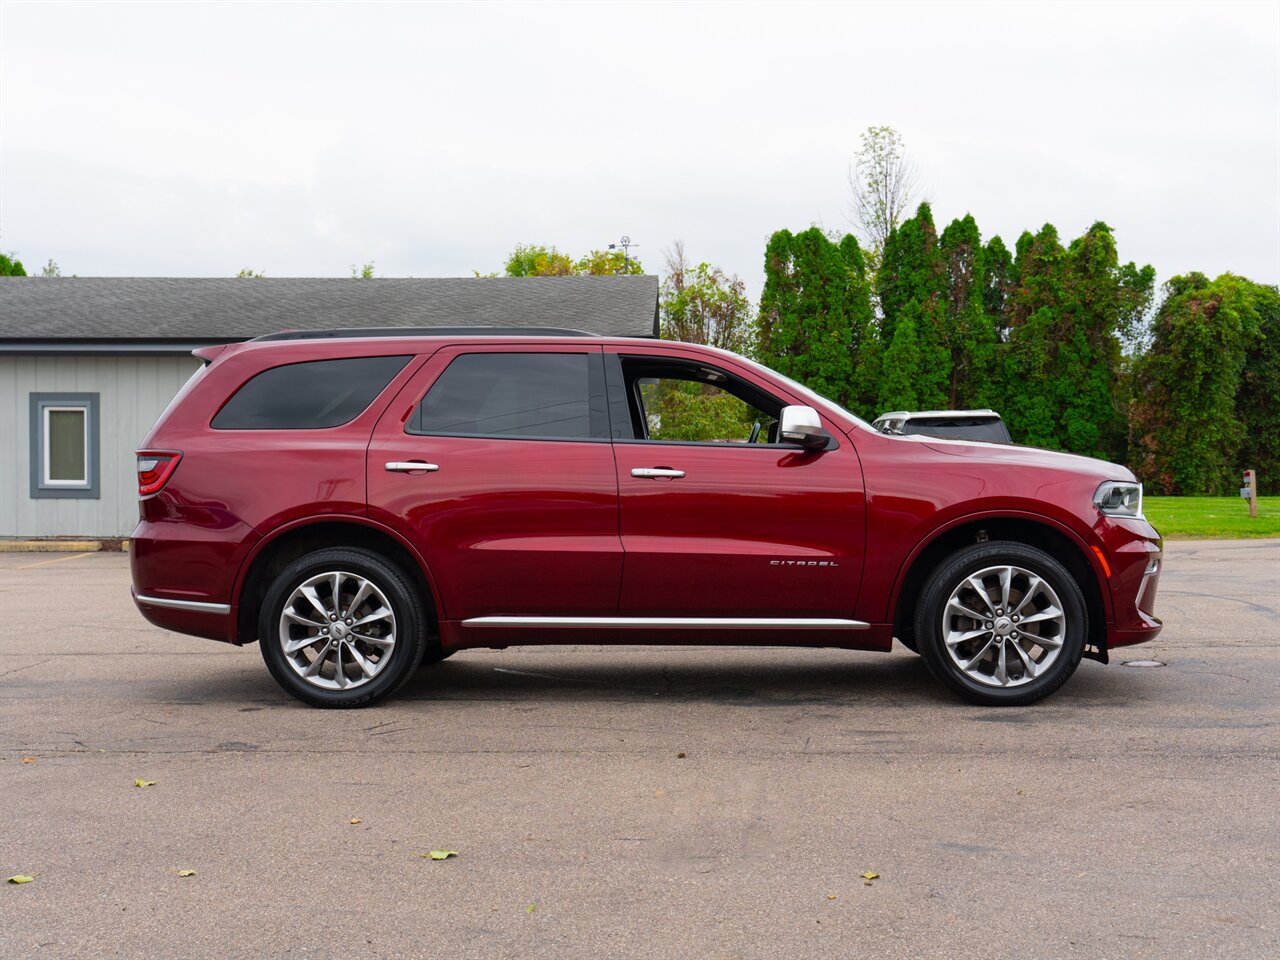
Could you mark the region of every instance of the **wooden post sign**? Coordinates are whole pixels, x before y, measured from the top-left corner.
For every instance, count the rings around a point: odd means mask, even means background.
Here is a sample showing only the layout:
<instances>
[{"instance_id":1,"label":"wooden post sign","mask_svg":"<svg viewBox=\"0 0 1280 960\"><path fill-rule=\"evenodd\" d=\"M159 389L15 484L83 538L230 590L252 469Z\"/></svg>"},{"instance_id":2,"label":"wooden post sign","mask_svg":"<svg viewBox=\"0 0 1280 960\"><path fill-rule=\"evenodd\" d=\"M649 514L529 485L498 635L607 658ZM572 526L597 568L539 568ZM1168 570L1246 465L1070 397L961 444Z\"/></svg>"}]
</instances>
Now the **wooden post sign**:
<instances>
[{"instance_id":1,"label":"wooden post sign","mask_svg":"<svg viewBox=\"0 0 1280 960\"><path fill-rule=\"evenodd\" d=\"M1257 482L1256 471L1252 469L1244 470L1243 479L1244 486L1240 490L1240 496L1248 501L1249 509L1249 514L1251 518L1257 518Z\"/></svg>"}]
</instances>

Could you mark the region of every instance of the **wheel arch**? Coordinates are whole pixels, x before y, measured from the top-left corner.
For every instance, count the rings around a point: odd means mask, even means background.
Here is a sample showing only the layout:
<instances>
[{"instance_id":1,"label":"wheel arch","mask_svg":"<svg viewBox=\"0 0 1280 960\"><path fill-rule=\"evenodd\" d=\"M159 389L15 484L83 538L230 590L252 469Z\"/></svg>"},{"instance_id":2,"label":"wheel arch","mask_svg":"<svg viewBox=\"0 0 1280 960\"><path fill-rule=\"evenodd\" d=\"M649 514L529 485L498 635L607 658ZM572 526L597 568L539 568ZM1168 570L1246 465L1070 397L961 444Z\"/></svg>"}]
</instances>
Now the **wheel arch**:
<instances>
[{"instance_id":1,"label":"wheel arch","mask_svg":"<svg viewBox=\"0 0 1280 960\"><path fill-rule=\"evenodd\" d=\"M914 639L913 614L927 578L945 558L964 546L983 541L1007 540L1040 548L1062 562L1079 585L1086 602L1089 628L1085 643L1085 657L1107 663L1107 624L1110 618L1109 591L1103 588L1098 560L1075 532L1045 517L1020 514L994 514L960 518L937 530L919 544L905 563L895 584L891 607L895 636Z\"/></svg>"},{"instance_id":2,"label":"wheel arch","mask_svg":"<svg viewBox=\"0 0 1280 960\"><path fill-rule=\"evenodd\" d=\"M237 613L236 634L238 643L245 644L257 640L258 613L270 583L278 573L299 557L319 548L340 546L364 548L382 554L402 568L419 590L429 618L433 635L439 636L438 594L427 566L415 549L394 531L365 518L346 515L330 515L302 520L281 526L260 540L240 567L234 593Z\"/></svg>"}]
</instances>

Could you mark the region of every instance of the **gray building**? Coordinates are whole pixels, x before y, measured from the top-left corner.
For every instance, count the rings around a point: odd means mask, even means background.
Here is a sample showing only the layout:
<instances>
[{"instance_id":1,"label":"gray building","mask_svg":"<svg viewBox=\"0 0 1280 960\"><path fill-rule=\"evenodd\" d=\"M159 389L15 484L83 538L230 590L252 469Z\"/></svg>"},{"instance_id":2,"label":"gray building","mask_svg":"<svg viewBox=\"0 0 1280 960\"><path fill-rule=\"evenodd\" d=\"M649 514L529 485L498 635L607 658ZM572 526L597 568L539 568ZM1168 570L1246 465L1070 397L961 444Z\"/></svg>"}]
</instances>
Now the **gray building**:
<instances>
[{"instance_id":1,"label":"gray building","mask_svg":"<svg viewBox=\"0 0 1280 960\"><path fill-rule=\"evenodd\" d=\"M83 537L127 537L137 521L135 448L171 399L200 364L189 352L199 346L241 341L283 330L363 327L448 326L562 327L615 336L657 336L657 277L597 277L445 279L259 279L5 278L0 281L0 538Z\"/></svg>"}]
</instances>

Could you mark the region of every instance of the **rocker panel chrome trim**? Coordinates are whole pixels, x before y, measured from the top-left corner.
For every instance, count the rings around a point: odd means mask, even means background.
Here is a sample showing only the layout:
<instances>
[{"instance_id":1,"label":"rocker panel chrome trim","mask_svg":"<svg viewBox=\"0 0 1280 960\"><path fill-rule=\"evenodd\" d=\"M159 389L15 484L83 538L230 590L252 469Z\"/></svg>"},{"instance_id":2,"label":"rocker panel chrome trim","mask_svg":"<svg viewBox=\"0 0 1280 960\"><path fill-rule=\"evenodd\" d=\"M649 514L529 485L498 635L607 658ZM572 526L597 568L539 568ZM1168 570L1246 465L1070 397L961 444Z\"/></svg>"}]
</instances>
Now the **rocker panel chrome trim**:
<instances>
[{"instance_id":1,"label":"rocker panel chrome trim","mask_svg":"<svg viewBox=\"0 0 1280 960\"><path fill-rule=\"evenodd\" d=\"M798 630L813 629L839 629L860 630L869 629L870 623L850 619L771 618L671 618L649 617L551 617L529 616L487 616L462 620L461 625L467 627L551 627L571 629L580 628L645 629L722 629L726 628Z\"/></svg>"}]
</instances>

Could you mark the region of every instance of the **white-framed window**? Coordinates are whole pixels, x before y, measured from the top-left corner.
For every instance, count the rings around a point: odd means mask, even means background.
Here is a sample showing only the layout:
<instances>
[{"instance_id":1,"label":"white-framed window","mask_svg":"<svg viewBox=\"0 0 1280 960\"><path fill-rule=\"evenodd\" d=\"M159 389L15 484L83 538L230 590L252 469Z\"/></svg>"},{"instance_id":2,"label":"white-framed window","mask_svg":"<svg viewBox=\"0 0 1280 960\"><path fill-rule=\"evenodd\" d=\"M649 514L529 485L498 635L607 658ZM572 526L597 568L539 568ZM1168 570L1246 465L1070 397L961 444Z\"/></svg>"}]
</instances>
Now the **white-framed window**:
<instances>
[{"instance_id":1,"label":"white-framed window","mask_svg":"<svg viewBox=\"0 0 1280 960\"><path fill-rule=\"evenodd\" d=\"M88 468L88 409L84 406L58 406L48 405L42 407L43 453L42 486L85 487L89 485Z\"/></svg>"},{"instance_id":2,"label":"white-framed window","mask_svg":"<svg viewBox=\"0 0 1280 960\"><path fill-rule=\"evenodd\" d=\"M32 393L30 397L31 409L31 497L36 498L99 498L98 408L99 395L95 393Z\"/></svg>"}]
</instances>

